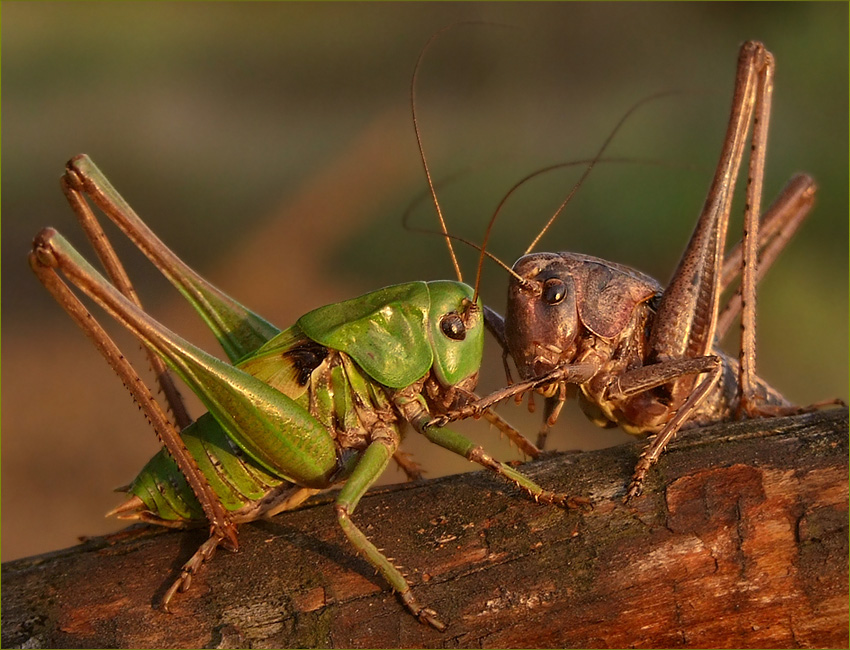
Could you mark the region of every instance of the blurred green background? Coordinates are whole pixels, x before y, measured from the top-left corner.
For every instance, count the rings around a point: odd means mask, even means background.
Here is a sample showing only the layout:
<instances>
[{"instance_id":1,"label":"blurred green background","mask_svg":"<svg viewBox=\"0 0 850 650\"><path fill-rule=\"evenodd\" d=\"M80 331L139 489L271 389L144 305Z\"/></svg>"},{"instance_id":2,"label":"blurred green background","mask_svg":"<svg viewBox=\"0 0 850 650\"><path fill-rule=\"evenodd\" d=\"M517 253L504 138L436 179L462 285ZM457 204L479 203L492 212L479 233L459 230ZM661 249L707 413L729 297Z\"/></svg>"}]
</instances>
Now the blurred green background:
<instances>
[{"instance_id":1,"label":"blurred green background","mask_svg":"<svg viewBox=\"0 0 850 650\"><path fill-rule=\"evenodd\" d=\"M745 39L762 39L776 56L777 68L765 191L768 202L795 171L809 171L820 183L817 208L762 285L759 296L759 373L797 403L847 395L848 233L848 19L846 3L282 3L2 3L2 362L2 560L72 545L78 535L99 534L120 526L102 515L119 501L109 489L128 482L157 448L156 440L108 368L32 277L25 260L33 234L49 224L85 245L56 182L66 159L88 152L153 229L200 272L282 327L312 308L391 283L453 276L444 245L438 238L404 230L401 215L426 189L412 129L408 93L414 62L427 39L447 23L471 20L498 24L455 27L440 38L425 56L416 95L424 142L451 230L478 242L497 202L514 181L543 165L592 156L620 117L641 98L666 89L682 93L644 105L626 124L611 147L609 156L648 159L660 164L601 164L537 250L575 250L635 266L667 283L702 205L725 130L738 45ZM519 192L496 225L490 250L511 264L580 174L574 169L545 176ZM138 255L121 245L150 312L200 345L215 349L199 321ZM552 440L554 448L595 448L626 440L625 433L595 430L569 404ZM464 470L469 464L410 439L405 442L432 475ZM483 281L485 301L503 310L506 274L489 266ZM504 383L498 351L489 341L481 392ZM462 427L504 458L511 454L481 422ZM538 425L522 408L507 404L501 412L531 434ZM435 228L433 209L421 199L411 218L416 226ZM476 255L462 249L461 264L471 282ZM741 232L737 210L730 237ZM403 475L391 469L386 480L401 481Z\"/></svg>"}]
</instances>

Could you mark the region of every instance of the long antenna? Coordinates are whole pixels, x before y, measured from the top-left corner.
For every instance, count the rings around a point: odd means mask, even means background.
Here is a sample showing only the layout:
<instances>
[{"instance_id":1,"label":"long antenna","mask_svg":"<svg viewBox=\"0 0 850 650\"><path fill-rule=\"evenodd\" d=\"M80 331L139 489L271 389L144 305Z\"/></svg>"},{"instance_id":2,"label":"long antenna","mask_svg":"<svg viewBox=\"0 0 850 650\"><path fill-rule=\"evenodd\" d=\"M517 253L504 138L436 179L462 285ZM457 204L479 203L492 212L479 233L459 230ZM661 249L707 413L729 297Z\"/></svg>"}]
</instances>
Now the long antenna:
<instances>
[{"instance_id":1,"label":"long antenna","mask_svg":"<svg viewBox=\"0 0 850 650\"><path fill-rule=\"evenodd\" d=\"M558 169L600 162L598 158L587 160L572 161L554 164L537 170L529 174L513 185L500 201L487 226L481 246L475 246L480 252L476 275L473 300L477 300L485 256L489 257L504 266L501 262L486 249L495 221L507 201L522 185L540 175ZM619 160L610 160L610 162L633 162L629 158ZM510 270L511 274L518 278L516 273Z\"/></svg>"},{"instance_id":2,"label":"long antenna","mask_svg":"<svg viewBox=\"0 0 850 650\"><path fill-rule=\"evenodd\" d=\"M597 158L562 162L550 165L530 173L512 186L500 201L489 222L481 245L476 244L463 237L441 231L410 225L410 219L419 202L424 199L424 194L413 200L405 212L402 221L403 227L408 231L439 236L461 242L479 251L480 255L476 275L475 290L472 303L476 302L478 295L484 259L489 258L506 271L522 284L529 284L525 278L521 277L499 258L486 249L487 244L496 219L509 198L522 186L536 177L555 170L581 165L586 165L592 162L601 163L620 163L664 166L671 164L655 159L647 159L623 157L624 158Z\"/></svg>"},{"instance_id":3,"label":"long antenna","mask_svg":"<svg viewBox=\"0 0 850 650\"><path fill-rule=\"evenodd\" d=\"M494 254L486 250L481 246L461 236L449 233L446 234L438 230L434 230L411 225L407 222L404 227L408 231L422 234L435 235L457 241L481 252L482 256L488 257L509 274L513 276L520 283L526 285L530 284L527 280L518 274L507 264L500 259ZM472 303L477 302L474 299Z\"/></svg>"},{"instance_id":4,"label":"long antenna","mask_svg":"<svg viewBox=\"0 0 850 650\"><path fill-rule=\"evenodd\" d=\"M574 166L603 163L619 163L666 166L671 164L654 159L646 159L625 157L621 158L602 158L596 157L592 159L569 161L546 166L530 173L512 186L500 201L489 222L481 246L473 246L481 252L476 273L475 296L477 298L485 255L496 261L501 265L501 261L485 250L496 219L509 198L522 186L536 177L555 170ZM682 165L674 165L679 169ZM515 273L511 272L513 276L518 277Z\"/></svg>"},{"instance_id":5,"label":"long antenna","mask_svg":"<svg viewBox=\"0 0 850 650\"><path fill-rule=\"evenodd\" d=\"M412 119L421 161L424 169L429 190L439 219L441 232L445 238L458 280L462 282L462 273L451 241L453 237L449 235L445 220L440 205L425 154L417 116L415 95L416 91L416 84L420 67L425 54L433 42L446 31L459 25L484 25L500 27L510 27L510 25L487 21L459 21L445 26L440 29L431 36L422 49L417 60L412 77L410 93Z\"/></svg>"},{"instance_id":6,"label":"long antenna","mask_svg":"<svg viewBox=\"0 0 850 650\"><path fill-rule=\"evenodd\" d=\"M620 119L603 143L600 149L594 157L588 164L582 175L570 191L567 196L539 233L530 244L523 255L530 253L573 197L603 154L619 130L628 118L641 106L651 101L661 97L670 95L675 93L671 91L665 91L648 96L634 104Z\"/></svg>"},{"instance_id":7,"label":"long antenna","mask_svg":"<svg viewBox=\"0 0 850 650\"><path fill-rule=\"evenodd\" d=\"M410 94L412 119L421 161L424 169L429 189L438 217L442 233L445 238L458 281L462 282L463 278L440 205L425 154L420 130L417 117L415 96L418 73L425 53L433 41L455 24L443 27L433 34L422 49L416 62L411 82Z\"/></svg>"}]
</instances>

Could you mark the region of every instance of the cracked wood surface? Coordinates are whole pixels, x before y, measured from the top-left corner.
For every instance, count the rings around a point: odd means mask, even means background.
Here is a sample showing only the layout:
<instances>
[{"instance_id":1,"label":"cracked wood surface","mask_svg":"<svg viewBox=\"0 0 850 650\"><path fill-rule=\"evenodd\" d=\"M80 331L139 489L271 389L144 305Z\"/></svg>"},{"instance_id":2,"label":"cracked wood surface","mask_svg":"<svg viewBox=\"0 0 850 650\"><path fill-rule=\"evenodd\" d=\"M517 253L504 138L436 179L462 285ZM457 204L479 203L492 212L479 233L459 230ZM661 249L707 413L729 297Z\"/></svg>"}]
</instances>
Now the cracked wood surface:
<instances>
[{"instance_id":1,"label":"cracked wood surface","mask_svg":"<svg viewBox=\"0 0 850 650\"><path fill-rule=\"evenodd\" d=\"M183 533L138 526L67 550L3 564L2 643L4 647L696 647L848 647L848 410L838 409L794 417L734 423L687 432L671 446L650 474L645 495L624 506L621 500L643 442L580 454L552 454L522 468L544 486L592 498L594 511L583 514L535 504L489 473L479 472L375 490L364 497L353 518L369 537L405 568L419 601L439 612L450 625L443 634L418 623L346 541L326 495L309 502L306 508L241 528L239 553L220 552L187 592L176 597L169 615L154 607L204 536L203 530Z\"/></svg>"}]
</instances>

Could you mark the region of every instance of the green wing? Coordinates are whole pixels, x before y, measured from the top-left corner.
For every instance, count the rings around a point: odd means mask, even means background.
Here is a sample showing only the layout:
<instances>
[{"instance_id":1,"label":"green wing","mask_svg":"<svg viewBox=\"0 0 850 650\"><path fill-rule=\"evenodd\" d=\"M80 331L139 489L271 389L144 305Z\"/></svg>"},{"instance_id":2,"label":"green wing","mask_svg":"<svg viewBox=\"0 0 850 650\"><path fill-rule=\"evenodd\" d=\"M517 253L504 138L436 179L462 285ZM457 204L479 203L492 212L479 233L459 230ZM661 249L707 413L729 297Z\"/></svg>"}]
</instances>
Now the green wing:
<instances>
[{"instance_id":1,"label":"green wing","mask_svg":"<svg viewBox=\"0 0 850 650\"><path fill-rule=\"evenodd\" d=\"M426 282L413 282L384 288L354 299L322 307L306 314L297 321L297 325L310 338L322 345L349 354L372 379L391 388L403 388L418 380L432 367L433 355L426 329L430 300Z\"/></svg>"}]
</instances>

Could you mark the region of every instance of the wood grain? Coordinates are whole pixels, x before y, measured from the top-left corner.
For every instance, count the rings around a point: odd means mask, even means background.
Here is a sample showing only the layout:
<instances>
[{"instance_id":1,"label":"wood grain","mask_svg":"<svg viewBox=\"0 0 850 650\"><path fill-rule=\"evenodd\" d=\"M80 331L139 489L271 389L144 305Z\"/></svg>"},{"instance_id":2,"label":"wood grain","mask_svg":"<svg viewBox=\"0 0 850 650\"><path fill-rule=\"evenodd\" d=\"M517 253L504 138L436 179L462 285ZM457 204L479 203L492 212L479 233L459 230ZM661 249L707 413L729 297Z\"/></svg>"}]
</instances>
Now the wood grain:
<instances>
[{"instance_id":1,"label":"wood grain","mask_svg":"<svg viewBox=\"0 0 850 650\"><path fill-rule=\"evenodd\" d=\"M375 543L405 568L419 601L437 610L450 625L442 634L422 625L404 610L385 582L354 552L336 523L329 495L314 499L300 510L242 527L239 553L220 552L187 592L176 597L169 615L155 606L204 536L203 531L171 532L140 526L66 550L3 564L2 642L4 647L688 647L848 647L848 409L838 409L799 416L728 424L688 432L673 444L650 473L646 494L624 506L622 497L642 442L595 452L551 455L522 467L542 485L593 499L591 513L567 512L533 503L489 473L479 472L374 490L364 498L353 517Z\"/></svg>"}]
</instances>

